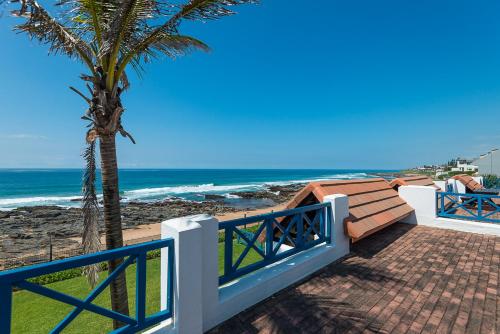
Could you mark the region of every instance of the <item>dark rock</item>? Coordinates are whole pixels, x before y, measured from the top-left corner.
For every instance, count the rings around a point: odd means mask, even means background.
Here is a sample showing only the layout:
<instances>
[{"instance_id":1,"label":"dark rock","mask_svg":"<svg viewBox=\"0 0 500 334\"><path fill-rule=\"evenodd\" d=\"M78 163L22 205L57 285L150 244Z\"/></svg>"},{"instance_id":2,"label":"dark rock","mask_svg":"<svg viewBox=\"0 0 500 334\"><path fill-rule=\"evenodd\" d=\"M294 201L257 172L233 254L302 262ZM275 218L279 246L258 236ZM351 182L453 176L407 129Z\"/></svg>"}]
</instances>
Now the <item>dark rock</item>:
<instances>
[{"instance_id":1,"label":"dark rock","mask_svg":"<svg viewBox=\"0 0 500 334\"><path fill-rule=\"evenodd\" d=\"M224 196L215 194L205 194L204 197L206 200L224 200L225 198Z\"/></svg>"},{"instance_id":2,"label":"dark rock","mask_svg":"<svg viewBox=\"0 0 500 334\"><path fill-rule=\"evenodd\" d=\"M15 239L32 239L33 237L32 235L28 234L18 233L13 234L9 235L10 238Z\"/></svg>"},{"instance_id":3,"label":"dark rock","mask_svg":"<svg viewBox=\"0 0 500 334\"><path fill-rule=\"evenodd\" d=\"M63 213L59 211L48 210L46 211L42 211L34 213L33 216L35 218L54 218L59 216Z\"/></svg>"}]
</instances>

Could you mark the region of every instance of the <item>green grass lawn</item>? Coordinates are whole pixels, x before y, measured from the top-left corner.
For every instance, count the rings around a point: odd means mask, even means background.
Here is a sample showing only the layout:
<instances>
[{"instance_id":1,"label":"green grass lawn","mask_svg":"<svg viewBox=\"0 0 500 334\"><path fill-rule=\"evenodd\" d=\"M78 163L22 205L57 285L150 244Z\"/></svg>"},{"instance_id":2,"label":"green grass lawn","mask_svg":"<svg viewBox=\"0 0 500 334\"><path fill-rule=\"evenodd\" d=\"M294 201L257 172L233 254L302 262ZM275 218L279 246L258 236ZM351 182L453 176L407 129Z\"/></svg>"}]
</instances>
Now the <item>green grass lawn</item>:
<instances>
[{"instance_id":1,"label":"green grass lawn","mask_svg":"<svg viewBox=\"0 0 500 334\"><path fill-rule=\"evenodd\" d=\"M18 291L13 294L13 306L12 333L47 333L55 327L74 307L27 291ZM112 330L112 321L106 318L90 312L84 311L62 333L106 333ZM146 311L148 315L160 311L160 258L147 260L147 302ZM65 293L78 298L85 298L91 291L85 277L78 277L45 285L57 291ZM131 315L135 315L135 264L127 267L127 282ZM110 309L109 287L94 300L94 304L105 307ZM259 261L262 257L252 249L248 254L240 267ZM224 261L223 251L225 246L220 242L219 247L219 275L223 272ZM233 255L234 261L244 251L244 246L234 242L234 250ZM100 277L101 281L107 276L107 272L101 272Z\"/></svg>"}]
</instances>

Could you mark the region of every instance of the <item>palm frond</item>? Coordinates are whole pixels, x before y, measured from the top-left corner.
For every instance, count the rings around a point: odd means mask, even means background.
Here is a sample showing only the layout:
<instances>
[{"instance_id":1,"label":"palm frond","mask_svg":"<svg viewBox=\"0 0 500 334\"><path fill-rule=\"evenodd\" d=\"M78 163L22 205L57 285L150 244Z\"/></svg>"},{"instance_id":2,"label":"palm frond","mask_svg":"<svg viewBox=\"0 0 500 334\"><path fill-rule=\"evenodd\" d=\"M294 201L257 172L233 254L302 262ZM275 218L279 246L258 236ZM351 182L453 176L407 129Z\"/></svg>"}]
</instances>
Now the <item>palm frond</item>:
<instances>
[{"instance_id":1,"label":"palm frond","mask_svg":"<svg viewBox=\"0 0 500 334\"><path fill-rule=\"evenodd\" d=\"M102 43L102 32L104 28L106 12L110 11L107 10L110 6L106 0L60 0L57 4L58 6L68 8L63 13L67 20L77 24L81 29L83 31L92 33L91 39L94 39L99 49Z\"/></svg>"},{"instance_id":2,"label":"palm frond","mask_svg":"<svg viewBox=\"0 0 500 334\"><path fill-rule=\"evenodd\" d=\"M85 254L94 253L100 251L101 247L99 232L99 218L100 214L95 185L96 177L95 144L95 140L88 142L88 144L83 156L86 162L86 168L84 173L82 190L83 194L82 208L83 218L83 230L82 239L83 249ZM98 274L99 268L98 263L94 265L90 265L84 268L84 272L91 286L95 286L98 280Z\"/></svg>"},{"instance_id":3,"label":"palm frond","mask_svg":"<svg viewBox=\"0 0 500 334\"><path fill-rule=\"evenodd\" d=\"M216 19L225 16L235 14L229 7L237 5L258 3L258 0L191 0L183 6L173 5L169 5L169 11L172 8L179 8L177 12L173 13L167 21L163 24L152 27L145 25L141 31L141 34L135 34L122 49L122 56L118 64L118 75L124 71L126 67L130 62L134 69L140 69L142 61L148 62L150 59L155 58L160 54L173 58L190 52L196 49L207 51L209 50L208 46L202 42L194 38L180 35L177 28L183 19L204 21Z\"/></svg>"},{"instance_id":4,"label":"palm frond","mask_svg":"<svg viewBox=\"0 0 500 334\"><path fill-rule=\"evenodd\" d=\"M143 50L137 50L136 56L138 61L148 62L150 58L157 58L159 54L161 55L165 55L173 59L187 54L193 51L198 50L206 52L210 51L209 46L194 37L179 35L175 35L161 34Z\"/></svg>"},{"instance_id":5,"label":"palm frond","mask_svg":"<svg viewBox=\"0 0 500 334\"><path fill-rule=\"evenodd\" d=\"M172 23L177 22L181 19L196 20L203 21L217 19L221 17L235 14L235 12L227 7L245 4L253 4L258 2L258 0L190 0L186 5L182 6L180 11L172 19Z\"/></svg>"},{"instance_id":6,"label":"palm frond","mask_svg":"<svg viewBox=\"0 0 500 334\"><path fill-rule=\"evenodd\" d=\"M105 32L100 57L108 57L107 86L110 91L120 79L119 75L115 76L116 64L117 64L120 51L123 53L127 46L134 42L137 36L148 30L146 20L153 19L157 10L157 1L153 0L124 0L117 10L115 11L113 19L110 22L109 27Z\"/></svg>"},{"instance_id":7,"label":"palm frond","mask_svg":"<svg viewBox=\"0 0 500 334\"><path fill-rule=\"evenodd\" d=\"M64 26L54 18L35 0L15 0L12 2L20 3L20 9L12 11L13 16L21 17L27 20L23 23L15 26L15 30L26 33L33 39L35 39L44 44L49 45L49 52L56 53L63 53L72 58L77 58L85 62L91 71L94 72L93 59L93 54L92 49L84 40L80 39L76 29Z\"/></svg>"}]
</instances>

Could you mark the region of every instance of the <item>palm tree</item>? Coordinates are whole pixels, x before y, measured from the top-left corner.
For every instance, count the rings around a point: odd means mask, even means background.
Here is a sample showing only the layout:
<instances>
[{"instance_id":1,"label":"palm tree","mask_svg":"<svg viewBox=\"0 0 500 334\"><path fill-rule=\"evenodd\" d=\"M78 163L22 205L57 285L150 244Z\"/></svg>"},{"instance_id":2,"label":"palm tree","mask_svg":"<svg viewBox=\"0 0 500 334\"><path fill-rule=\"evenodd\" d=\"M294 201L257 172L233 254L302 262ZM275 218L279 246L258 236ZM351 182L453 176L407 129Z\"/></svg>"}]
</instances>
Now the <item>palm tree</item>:
<instances>
[{"instance_id":1,"label":"palm tree","mask_svg":"<svg viewBox=\"0 0 500 334\"><path fill-rule=\"evenodd\" d=\"M84 199L83 204L84 227L82 241L85 252L94 252L100 249L98 228L99 210L94 183L96 171L95 155L97 141L100 154L102 179L104 223L107 249L123 247L120 207L118 173L115 138L119 134L135 142L120 120L125 109L121 101L121 94L130 87L126 72L131 67L141 73L143 64L161 56L173 58L184 55L194 50L209 51L208 46L196 38L180 34L179 27L183 20L202 21L214 20L234 13L229 6L257 2L257 0L190 0L183 4L178 1L158 0L60 0L46 9L35 0L9 0L16 8L11 14L24 20L15 29L48 46L51 53L64 55L82 62L88 72L80 76L89 92L84 93L73 87L69 87L84 99L89 108L81 118L88 122L86 137L87 146L84 156L87 164L83 182ZM112 309L123 314L129 313L125 274L121 274L110 286ZM87 272L90 281L95 284L97 272L96 267L88 267ZM108 262L109 272L113 271L123 259ZM114 328L120 327L120 323L114 322Z\"/></svg>"}]
</instances>

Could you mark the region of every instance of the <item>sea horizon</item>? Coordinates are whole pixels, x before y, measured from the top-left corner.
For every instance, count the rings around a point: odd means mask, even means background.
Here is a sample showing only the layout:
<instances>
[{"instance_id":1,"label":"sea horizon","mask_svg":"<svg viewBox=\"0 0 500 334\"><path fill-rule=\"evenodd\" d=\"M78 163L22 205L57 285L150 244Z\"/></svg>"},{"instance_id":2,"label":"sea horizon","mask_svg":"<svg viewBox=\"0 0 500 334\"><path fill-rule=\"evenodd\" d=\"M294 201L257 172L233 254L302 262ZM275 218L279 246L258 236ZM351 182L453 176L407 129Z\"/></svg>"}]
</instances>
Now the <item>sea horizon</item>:
<instances>
[{"instance_id":1,"label":"sea horizon","mask_svg":"<svg viewBox=\"0 0 500 334\"><path fill-rule=\"evenodd\" d=\"M237 193L241 192L265 190L270 186L285 185L325 180L365 178L373 177L377 173L393 173L399 170L371 169L301 169L255 168L251 169L237 168L121 168L119 172L121 197L123 202L135 201L146 202L179 199L193 201L203 201L206 194L218 195L228 198L238 198ZM65 207L80 207L81 185L83 169L75 168L0 168L0 210L10 210L26 206L55 205ZM100 194L100 173L97 173L98 191Z\"/></svg>"}]
</instances>

